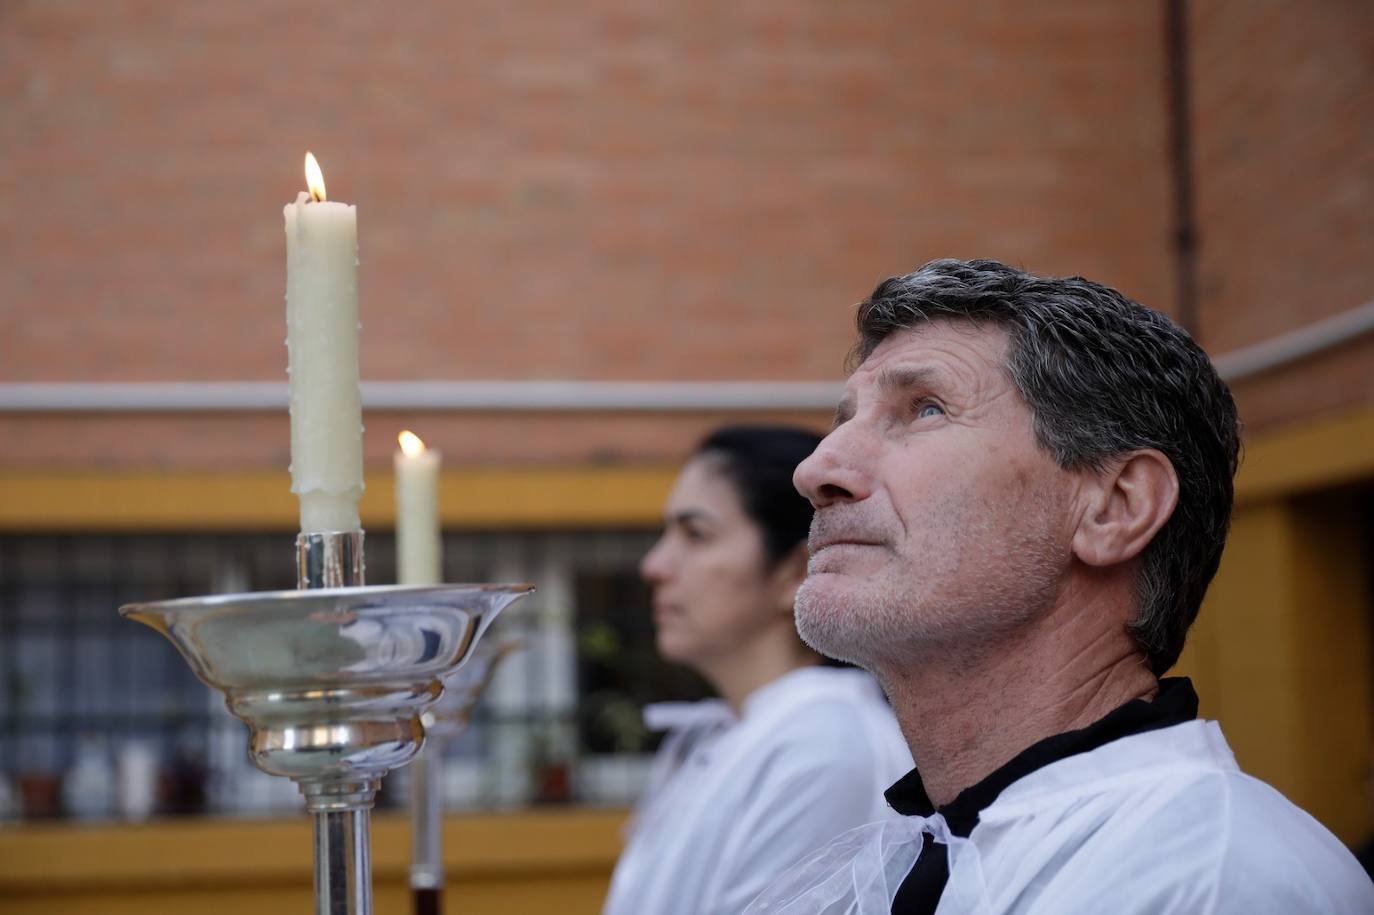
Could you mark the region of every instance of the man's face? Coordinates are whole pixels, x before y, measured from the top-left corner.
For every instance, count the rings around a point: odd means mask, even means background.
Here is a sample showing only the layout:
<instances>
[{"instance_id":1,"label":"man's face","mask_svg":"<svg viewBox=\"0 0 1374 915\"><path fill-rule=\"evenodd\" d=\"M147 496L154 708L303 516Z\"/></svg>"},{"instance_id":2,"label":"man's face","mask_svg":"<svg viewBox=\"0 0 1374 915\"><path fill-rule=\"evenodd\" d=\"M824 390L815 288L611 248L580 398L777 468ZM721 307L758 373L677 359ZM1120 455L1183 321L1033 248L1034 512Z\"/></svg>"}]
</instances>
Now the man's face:
<instances>
[{"instance_id":1,"label":"man's face","mask_svg":"<svg viewBox=\"0 0 1374 915\"><path fill-rule=\"evenodd\" d=\"M822 652L869 666L939 651L962 655L999 645L1053 601L1070 564L1075 478L1035 443L1030 412L1004 371L1008 335L998 327L941 321L889 336L849 379L833 430L796 472L794 482L817 508L811 532L809 574L797 597L797 625L803 639Z\"/></svg>"}]
</instances>

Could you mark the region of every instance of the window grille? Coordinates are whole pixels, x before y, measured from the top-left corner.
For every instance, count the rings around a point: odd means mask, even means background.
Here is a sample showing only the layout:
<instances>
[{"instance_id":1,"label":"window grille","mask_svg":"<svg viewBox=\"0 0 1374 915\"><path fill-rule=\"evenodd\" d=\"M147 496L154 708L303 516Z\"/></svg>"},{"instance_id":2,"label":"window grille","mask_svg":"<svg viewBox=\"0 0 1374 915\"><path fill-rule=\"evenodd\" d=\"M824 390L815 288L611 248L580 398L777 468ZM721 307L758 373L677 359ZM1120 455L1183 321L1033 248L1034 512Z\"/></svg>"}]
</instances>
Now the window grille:
<instances>
[{"instance_id":1,"label":"window grille","mask_svg":"<svg viewBox=\"0 0 1374 915\"><path fill-rule=\"evenodd\" d=\"M125 813L259 815L300 811L301 801L292 782L258 772L247 760L247 730L224 709L222 696L199 682L169 643L154 631L119 617L115 608L125 603L237 591L293 588L293 534L12 534L0 536L0 816L118 816L119 762L150 756L157 773L152 809ZM654 538L644 531L446 533L443 541L445 578L451 582L528 581L539 591L507 608L485 638L518 640L522 648L504 660L464 735L430 745L441 756L445 801L452 808L515 806L536 803L626 804L638 793L655 740L638 722L644 702L707 696L704 683L656 658L647 590L638 578L637 563ZM394 539L389 533L367 534L367 581L378 584L394 581ZM405 804L405 769L388 776L378 803L383 807Z\"/></svg>"}]
</instances>

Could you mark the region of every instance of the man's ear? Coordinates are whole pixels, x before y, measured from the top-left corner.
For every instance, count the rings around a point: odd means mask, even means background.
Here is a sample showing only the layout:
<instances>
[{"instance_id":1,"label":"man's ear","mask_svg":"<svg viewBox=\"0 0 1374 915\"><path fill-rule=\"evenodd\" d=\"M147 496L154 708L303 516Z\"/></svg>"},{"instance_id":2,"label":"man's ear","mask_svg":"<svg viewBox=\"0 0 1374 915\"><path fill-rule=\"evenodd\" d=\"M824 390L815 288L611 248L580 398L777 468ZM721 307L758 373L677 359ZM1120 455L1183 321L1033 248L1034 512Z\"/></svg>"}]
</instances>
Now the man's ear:
<instances>
[{"instance_id":1,"label":"man's ear","mask_svg":"<svg viewBox=\"0 0 1374 915\"><path fill-rule=\"evenodd\" d=\"M793 612L797 590L805 579L807 574L808 554L806 541L802 541L791 551L778 562L772 573L774 591L777 596L777 609L790 617Z\"/></svg>"},{"instance_id":2,"label":"man's ear","mask_svg":"<svg viewBox=\"0 0 1374 915\"><path fill-rule=\"evenodd\" d=\"M1171 515L1177 503L1179 487L1177 474L1171 462L1159 450L1143 449L1115 459L1104 469L1094 474L1089 472L1091 481L1088 485L1090 501L1079 523L1072 542L1074 555L1090 566L1108 566L1127 561L1140 554Z\"/></svg>"}]
</instances>

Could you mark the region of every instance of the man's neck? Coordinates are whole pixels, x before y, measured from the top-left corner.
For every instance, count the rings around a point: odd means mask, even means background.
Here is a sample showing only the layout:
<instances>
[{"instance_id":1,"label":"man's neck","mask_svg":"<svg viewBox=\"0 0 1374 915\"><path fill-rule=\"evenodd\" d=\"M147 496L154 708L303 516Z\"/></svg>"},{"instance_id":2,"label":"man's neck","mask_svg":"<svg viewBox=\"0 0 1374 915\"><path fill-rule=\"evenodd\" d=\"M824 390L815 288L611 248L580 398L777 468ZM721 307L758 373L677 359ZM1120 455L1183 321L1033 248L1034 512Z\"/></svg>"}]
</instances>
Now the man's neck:
<instances>
[{"instance_id":1,"label":"man's neck","mask_svg":"<svg viewBox=\"0 0 1374 915\"><path fill-rule=\"evenodd\" d=\"M990 650L977 657L953 657L947 652L902 664L900 671L884 670L879 673L908 742L928 796L937 807L951 802L961 791L977 783L1025 749L1048 737L1088 726L1131 700L1153 697L1159 686L1145 659L1123 631L1092 633L1101 628L1099 608L1081 607L1074 611L1052 612L1007 644L1005 650Z\"/></svg>"}]
</instances>

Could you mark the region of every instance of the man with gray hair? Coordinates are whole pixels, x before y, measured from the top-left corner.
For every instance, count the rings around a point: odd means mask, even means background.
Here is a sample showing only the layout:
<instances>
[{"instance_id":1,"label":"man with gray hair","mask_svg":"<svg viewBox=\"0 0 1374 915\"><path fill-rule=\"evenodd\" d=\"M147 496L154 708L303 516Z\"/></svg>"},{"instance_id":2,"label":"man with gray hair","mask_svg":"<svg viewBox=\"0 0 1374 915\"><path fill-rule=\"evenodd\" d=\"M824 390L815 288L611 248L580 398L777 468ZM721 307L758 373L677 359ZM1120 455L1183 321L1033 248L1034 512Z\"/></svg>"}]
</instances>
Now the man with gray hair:
<instances>
[{"instance_id":1,"label":"man with gray hair","mask_svg":"<svg viewBox=\"0 0 1374 915\"><path fill-rule=\"evenodd\" d=\"M795 484L815 505L808 575L795 605L798 630L817 651L865 666L884 683L918 767L889 789L890 819L847 834L777 880L748 910L761 913L1221 913L1374 913L1374 886L1336 838L1270 787L1239 772L1216 723L1197 720L1197 697L1187 679L1158 679L1175 663L1220 559L1229 521L1240 440L1233 398L1200 348L1166 317L1082 278L1046 279L991 261L941 260L882 283L860 307L852 369L832 432L796 473Z\"/></svg>"}]
</instances>

